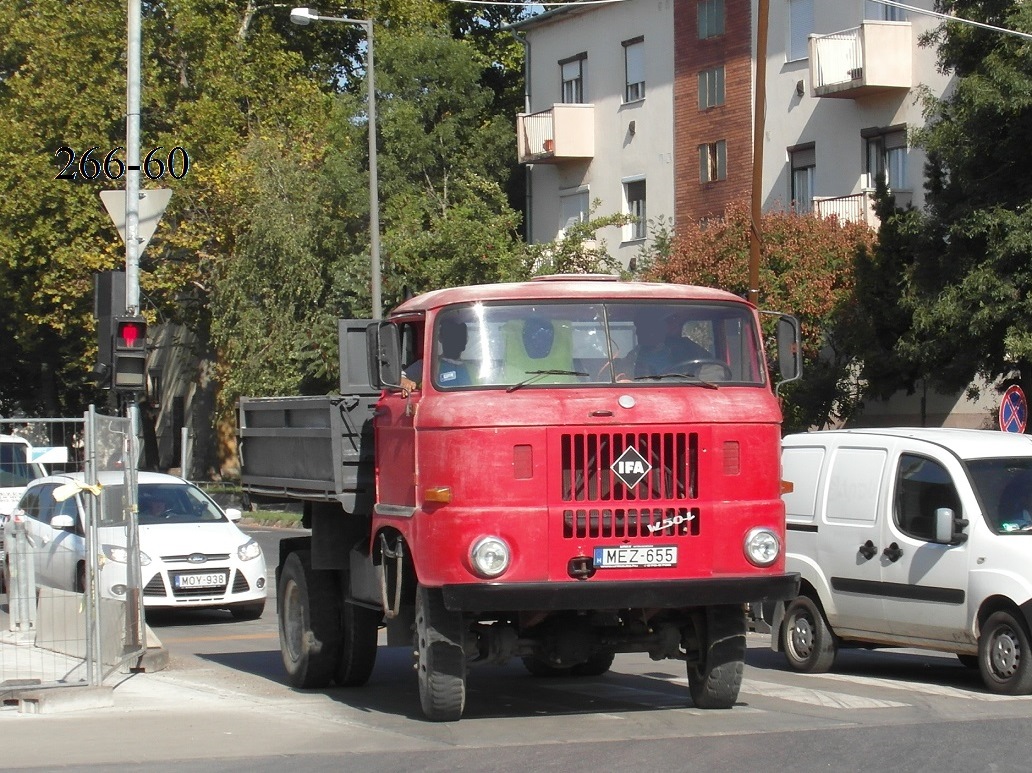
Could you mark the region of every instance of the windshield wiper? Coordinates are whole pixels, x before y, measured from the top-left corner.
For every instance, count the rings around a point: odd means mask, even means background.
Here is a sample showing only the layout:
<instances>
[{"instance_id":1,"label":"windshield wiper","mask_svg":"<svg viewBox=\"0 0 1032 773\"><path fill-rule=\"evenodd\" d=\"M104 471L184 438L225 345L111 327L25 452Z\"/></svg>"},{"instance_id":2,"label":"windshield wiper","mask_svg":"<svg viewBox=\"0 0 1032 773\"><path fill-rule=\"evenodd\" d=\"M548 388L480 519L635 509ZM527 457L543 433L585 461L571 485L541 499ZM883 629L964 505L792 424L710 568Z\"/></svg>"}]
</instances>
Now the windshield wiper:
<instances>
[{"instance_id":1,"label":"windshield wiper","mask_svg":"<svg viewBox=\"0 0 1032 773\"><path fill-rule=\"evenodd\" d=\"M510 393L546 375L563 376L563 375L570 376L585 377L589 375L587 372L568 370L552 369L542 370L526 371L529 377L507 388L505 392Z\"/></svg>"},{"instance_id":2,"label":"windshield wiper","mask_svg":"<svg viewBox=\"0 0 1032 773\"><path fill-rule=\"evenodd\" d=\"M712 382L705 380L694 374L678 372L673 372L669 373L635 376L633 381L646 380L653 380L657 381L669 378L682 378L692 380L699 385L709 389L719 389L718 385Z\"/></svg>"}]
</instances>

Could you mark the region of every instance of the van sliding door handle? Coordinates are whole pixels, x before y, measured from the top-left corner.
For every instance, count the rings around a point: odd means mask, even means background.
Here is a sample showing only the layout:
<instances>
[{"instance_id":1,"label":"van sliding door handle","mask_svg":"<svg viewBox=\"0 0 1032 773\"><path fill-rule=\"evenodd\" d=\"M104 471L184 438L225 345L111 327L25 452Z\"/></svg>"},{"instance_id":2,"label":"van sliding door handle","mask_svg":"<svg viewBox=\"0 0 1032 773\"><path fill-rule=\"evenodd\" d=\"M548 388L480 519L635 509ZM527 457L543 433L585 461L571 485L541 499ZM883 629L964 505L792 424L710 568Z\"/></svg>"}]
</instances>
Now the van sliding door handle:
<instances>
[{"instance_id":1,"label":"van sliding door handle","mask_svg":"<svg viewBox=\"0 0 1032 773\"><path fill-rule=\"evenodd\" d=\"M867 560L869 560L875 556L878 550L871 540L867 540L864 544L859 547L858 552Z\"/></svg>"},{"instance_id":2,"label":"van sliding door handle","mask_svg":"<svg viewBox=\"0 0 1032 773\"><path fill-rule=\"evenodd\" d=\"M903 552L896 542L892 542L888 547L883 550L883 554L892 562L897 561L903 554Z\"/></svg>"}]
</instances>

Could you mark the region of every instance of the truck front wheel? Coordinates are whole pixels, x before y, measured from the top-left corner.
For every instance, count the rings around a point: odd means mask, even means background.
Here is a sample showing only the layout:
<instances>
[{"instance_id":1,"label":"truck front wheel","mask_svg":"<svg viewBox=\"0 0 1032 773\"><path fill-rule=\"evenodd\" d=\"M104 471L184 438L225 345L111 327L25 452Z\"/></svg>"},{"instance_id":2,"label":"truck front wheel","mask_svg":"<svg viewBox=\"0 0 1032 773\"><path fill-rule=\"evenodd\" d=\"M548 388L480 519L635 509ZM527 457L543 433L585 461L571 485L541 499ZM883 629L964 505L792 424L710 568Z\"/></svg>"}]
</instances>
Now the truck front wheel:
<instances>
[{"instance_id":1,"label":"truck front wheel","mask_svg":"<svg viewBox=\"0 0 1032 773\"><path fill-rule=\"evenodd\" d=\"M339 591L332 572L312 570L310 550L292 552L283 564L278 585L278 624L282 659L291 685L297 688L322 688L329 685L337 668L340 642L340 620L341 612Z\"/></svg>"},{"instance_id":2,"label":"truck front wheel","mask_svg":"<svg viewBox=\"0 0 1032 773\"><path fill-rule=\"evenodd\" d=\"M700 662L687 664L687 674L692 701L696 707L704 709L730 709L737 700L741 685L746 651L746 623L744 610L737 606L708 607L705 616L704 631L698 632L701 646Z\"/></svg>"},{"instance_id":3,"label":"truck front wheel","mask_svg":"<svg viewBox=\"0 0 1032 773\"><path fill-rule=\"evenodd\" d=\"M432 721L455 721L460 719L464 708L466 689L466 663L463 645L463 623L461 613L451 612L445 607L441 590L420 585L417 590L415 612L416 624L415 629L419 695L424 715Z\"/></svg>"}]
</instances>

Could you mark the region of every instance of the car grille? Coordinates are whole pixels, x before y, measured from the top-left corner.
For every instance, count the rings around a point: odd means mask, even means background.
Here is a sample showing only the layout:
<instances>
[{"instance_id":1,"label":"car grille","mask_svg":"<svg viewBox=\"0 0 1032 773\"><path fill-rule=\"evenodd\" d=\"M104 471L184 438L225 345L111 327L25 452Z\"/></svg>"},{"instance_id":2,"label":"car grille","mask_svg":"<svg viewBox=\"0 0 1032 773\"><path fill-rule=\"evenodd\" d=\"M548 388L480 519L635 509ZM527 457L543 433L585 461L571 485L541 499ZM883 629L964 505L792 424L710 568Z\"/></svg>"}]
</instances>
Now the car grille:
<instances>
[{"instance_id":1,"label":"car grille","mask_svg":"<svg viewBox=\"0 0 1032 773\"><path fill-rule=\"evenodd\" d=\"M151 579L145 586L143 590L143 596L163 597L168 594L160 573L154 575Z\"/></svg>"},{"instance_id":2,"label":"car grille","mask_svg":"<svg viewBox=\"0 0 1032 773\"><path fill-rule=\"evenodd\" d=\"M245 593L250 590L250 586L243 572L237 571L234 578L232 589L232 593L236 594L241 593Z\"/></svg>"},{"instance_id":3,"label":"car grille","mask_svg":"<svg viewBox=\"0 0 1032 773\"><path fill-rule=\"evenodd\" d=\"M226 561L230 558L229 554L215 554L193 553L188 554L161 556L162 560L168 564L179 563L202 564L208 562Z\"/></svg>"},{"instance_id":4,"label":"car grille","mask_svg":"<svg viewBox=\"0 0 1032 773\"><path fill-rule=\"evenodd\" d=\"M563 537L568 539L599 538L622 538L687 537L699 535L701 511L691 502L698 497L698 436L694 433L670 431L645 432L604 432L562 433L559 438L560 494L563 504ZM612 464L629 448L634 448L651 467L636 486L627 486L613 473Z\"/></svg>"}]
</instances>

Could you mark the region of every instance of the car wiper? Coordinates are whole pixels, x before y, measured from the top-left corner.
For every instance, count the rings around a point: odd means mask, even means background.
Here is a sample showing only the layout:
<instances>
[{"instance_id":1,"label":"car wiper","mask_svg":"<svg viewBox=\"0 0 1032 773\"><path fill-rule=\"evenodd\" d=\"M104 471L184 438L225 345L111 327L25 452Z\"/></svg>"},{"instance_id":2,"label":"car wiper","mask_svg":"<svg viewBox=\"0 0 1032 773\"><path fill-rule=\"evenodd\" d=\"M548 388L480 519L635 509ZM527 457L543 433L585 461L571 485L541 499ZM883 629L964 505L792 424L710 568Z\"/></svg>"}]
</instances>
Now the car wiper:
<instances>
[{"instance_id":1,"label":"car wiper","mask_svg":"<svg viewBox=\"0 0 1032 773\"><path fill-rule=\"evenodd\" d=\"M705 380L698 376L693 374L680 372L670 372L672 373L655 374L638 376L634 377L633 381L648 380L652 380L659 381L668 378L682 378L691 380L701 386L710 389L719 389L718 385L712 382Z\"/></svg>"},{"instance_id":2,"label":"car wiper","mask_svg":"<svg viewBox=\"0 0 1032 773\"><path fill-rule=\"evenodd\" d=\"M551 369L543 370L526 371L529 377L507 388L505 392L510 393L544 376L550 375L559 376L570 376L585 377L590 375L586 372L569 370Z\"/></svg>"}]
</instances>

